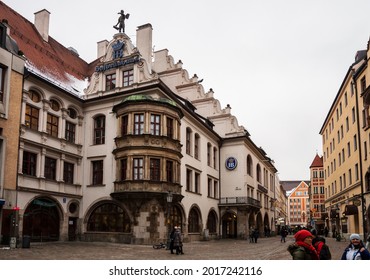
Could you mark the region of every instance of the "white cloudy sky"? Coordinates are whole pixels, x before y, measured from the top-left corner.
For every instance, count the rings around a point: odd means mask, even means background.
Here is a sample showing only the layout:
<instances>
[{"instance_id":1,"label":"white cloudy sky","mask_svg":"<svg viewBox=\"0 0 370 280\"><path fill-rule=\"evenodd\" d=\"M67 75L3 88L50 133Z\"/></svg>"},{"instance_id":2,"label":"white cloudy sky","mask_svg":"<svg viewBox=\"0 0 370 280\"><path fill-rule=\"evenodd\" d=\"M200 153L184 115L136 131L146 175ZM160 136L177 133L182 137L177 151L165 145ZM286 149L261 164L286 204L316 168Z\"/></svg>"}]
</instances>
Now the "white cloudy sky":
<instances>
[{"instance_id":1,"label":"white cloudy sky","mask_svg":"<svg viewBox=\"0 0 370 280\"><path fill-rule=\"evenodd\" d=\"M275 162L281 180L309 180L309 167L317 151L322 156L321 138L319 132L323 122L348 68L353 61L357 50L366 49L369 38L369 22L370 0L231 0L227 1L209 0L189 0L185 1L163 0L140 0L128 1L108 0L102 1L4 0L4 2L33 23L35 12L45 8L51 13L49 34L67 47L73 46L88 63L96 58L96 42L106 39L110 40L116 31L112 26L116 23L120 9L131 14L126 23L126 32L135 43L136 27L151 22L153 29L154 50L168 49L175 61L181 60L191 76L196 73L203 82L205 91L212 87L223 108L230 104L232 113L249 132L256 145L262 147Z\"/></svg>"}]
</instances>

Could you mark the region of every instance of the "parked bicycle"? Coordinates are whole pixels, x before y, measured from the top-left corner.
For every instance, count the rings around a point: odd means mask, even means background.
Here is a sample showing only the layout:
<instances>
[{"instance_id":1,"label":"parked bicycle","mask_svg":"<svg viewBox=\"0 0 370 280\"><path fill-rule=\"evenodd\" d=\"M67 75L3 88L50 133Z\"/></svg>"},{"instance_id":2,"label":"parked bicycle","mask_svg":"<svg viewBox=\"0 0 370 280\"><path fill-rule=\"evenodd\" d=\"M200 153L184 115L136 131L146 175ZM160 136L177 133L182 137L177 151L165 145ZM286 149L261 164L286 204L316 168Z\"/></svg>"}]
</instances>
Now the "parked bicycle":
<instances>
[{"instance_id":1,"label":"parked bicycle","mask_svg":"<svg viewBox=\"0 0 370 280\"><path fill-rule=\"evenodd\" d=\"M168 246L164 243L160 242L159 244L154 244L153 247L155 249L160 249L165 248Z\"/></svg>"}]
</instances>

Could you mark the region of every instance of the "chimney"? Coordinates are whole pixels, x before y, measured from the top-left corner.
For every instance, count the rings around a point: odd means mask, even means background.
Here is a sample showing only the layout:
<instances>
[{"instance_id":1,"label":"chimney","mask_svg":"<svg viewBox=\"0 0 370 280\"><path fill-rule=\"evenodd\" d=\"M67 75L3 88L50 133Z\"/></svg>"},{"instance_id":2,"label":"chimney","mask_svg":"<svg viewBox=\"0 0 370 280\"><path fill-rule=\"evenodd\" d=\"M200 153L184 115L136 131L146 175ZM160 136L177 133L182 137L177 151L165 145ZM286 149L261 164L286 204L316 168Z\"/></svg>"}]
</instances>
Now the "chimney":
<instances>
[{"instance_id":1,"label":"chimney","mask_svg":"<svg viewBox=\"0 0 370 280\"><path fill-rule=\"evenodd\" d=\"M106 40L104 40L97 43L97 58L99 58L105 55L107 51L108 43L108 41Z\"/></svg>"},{"instance_id":2,"label":"chimney","mask_svg":"<svg viewBox=\"0 0 370 280\"><path fill-rule=\"evenodd\" d=\"M41 11L34 13L35 17L35 19L34 24L37 30L42 37L44 41L48 42L49 32L49 24L50 12L45 9L41 10Z\"/></svg>"},{"instance_id":3,"label":"chimney","mask_svg":"<svg viewBox=\"0 0 370 280\"><path fill-rule=\"evenodd\" d=\"M151 67L152 59L152 29L153 31L151 24L147 24L140 26L137 28L136 45L143 59L145 59L150 67Z\"/></svg>"}]
</instances>

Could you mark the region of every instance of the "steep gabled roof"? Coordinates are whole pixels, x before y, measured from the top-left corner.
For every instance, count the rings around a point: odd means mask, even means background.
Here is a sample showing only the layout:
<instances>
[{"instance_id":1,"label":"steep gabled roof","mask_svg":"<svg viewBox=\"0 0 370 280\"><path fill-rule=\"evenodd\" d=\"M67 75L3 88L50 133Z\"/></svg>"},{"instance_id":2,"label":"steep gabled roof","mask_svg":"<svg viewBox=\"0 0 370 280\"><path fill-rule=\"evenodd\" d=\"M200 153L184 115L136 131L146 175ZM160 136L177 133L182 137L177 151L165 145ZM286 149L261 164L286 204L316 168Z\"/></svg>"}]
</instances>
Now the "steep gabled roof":
<instances>
[{"instance_id":1,"label":"steep gabled roof","mask_svg":"<svg viewBox=\"0 0 370 280\"><path fill-rule=\"evenodd\" d=\"M284 190L287 192L291 191L298 186L303 182L304 182L308 185L310 182L311 181L299 180L292 180L290 181L280 181L280 183Z\"/></svg>"},{"instance_id":2,"label":"steep gabled roof","mask_svg":"<svg viewBox=\"0 0 370 280\"><path fill-rule=\"evenodd\" d=\"M44 74L47 78L56 80L61 83L67 83L76 80L83 81L93 73L95 63L88 64L87 62L82 59L74 52L65 47L49 35L48 41L44 41L42 37L37 30L34 24L29 21L12 9L0 1L0 20L6 22L10 30L10 35L17 43L20 51L22 51L27 60L26 67L31 71L33 70L41 75Z\"/></svg>"},{"instance_id":3,"label":"steep gabled roof","mask_svg":"<svg viewBox=\"0 0 370 280\"><path fill-rule=\"evenodd\" d=\"M310 164L310 168L319 167L323 167L323 159L324 158L320 157L317 153L311 165Z\"/></svg>"}]
</instances>

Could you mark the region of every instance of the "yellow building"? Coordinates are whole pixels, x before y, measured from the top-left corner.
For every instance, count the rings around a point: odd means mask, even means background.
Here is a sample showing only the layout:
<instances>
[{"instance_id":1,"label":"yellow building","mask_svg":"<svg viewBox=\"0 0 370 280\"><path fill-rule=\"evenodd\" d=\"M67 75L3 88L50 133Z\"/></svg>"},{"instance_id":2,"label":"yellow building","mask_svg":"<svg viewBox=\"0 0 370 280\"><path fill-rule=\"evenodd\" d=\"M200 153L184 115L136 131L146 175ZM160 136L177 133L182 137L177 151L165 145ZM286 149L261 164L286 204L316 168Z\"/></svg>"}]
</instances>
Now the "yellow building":
<instances>
[{"instance_id":1,"label":"yellow building","mask_svg":"<svg viewBox=\"0 0 370 280\"><path fill-rule=\"evenodd\" d=\"M335 234L339 232L348 235L355 232L363 235L368 231L365 218L368 213L366 213L365 190L365 179L368 166L367 159L369 140L369 135L366 136L366 118L361 116L361 111L366 117L363 102L364 94L367 88L366 83L367 60L369 49L356 52L355 62L349 67L320 131L320 135L322 135L325 185L325 205L326 209L329 214L329 225L331 232Z\"/></svg>"},{"instance_id":2,"label":"yellow building","mask_svg":"<svg viewBox=\"0 0 370 280\"><path fill-rule=\"evenodd\" d=\"M20 117L22 93L24 65L24 59L18 52L18 47L14 40L12 40L8 34L8 28L5 20L0 25L0 231L3 238L9 240L10 236L14 236L16 231L16 197L17 175L17 164L19 136L19 129Z\"/></svg>"}]
</instances>

